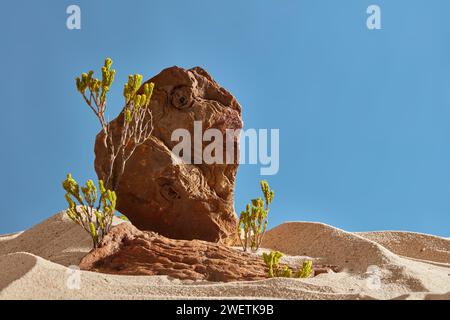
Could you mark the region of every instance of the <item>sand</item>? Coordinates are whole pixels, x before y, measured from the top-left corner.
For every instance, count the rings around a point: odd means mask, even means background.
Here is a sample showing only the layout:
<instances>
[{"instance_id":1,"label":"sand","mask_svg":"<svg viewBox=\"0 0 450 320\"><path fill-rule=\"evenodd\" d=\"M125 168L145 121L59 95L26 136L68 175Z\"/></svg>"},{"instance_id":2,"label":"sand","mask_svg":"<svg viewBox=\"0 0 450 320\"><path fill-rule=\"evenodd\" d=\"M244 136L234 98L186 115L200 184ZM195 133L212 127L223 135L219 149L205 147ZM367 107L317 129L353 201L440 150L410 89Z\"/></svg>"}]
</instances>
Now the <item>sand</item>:
<instances>
[{"instance_id":1,"label":"sand","mask_svg":"<svg viewBox=\"0 0 450 320\"><path fill-rule=\"evenodd\" d=\"M65 216L64 212L60 212L47 220L23 232L0 236L0 299L205 299L414 299L450 299L450 239L410 232L387 231L359 233L351 233L321 223L301 222L287 222L268 231L263 245L267 249L283 251L286 260L304 259L307 255L317 262L339 265L343 268L343 272L323 274L307 279L293 279L279 278L248 282L221 283L182 281L164 276L114 276L72 269L91 248L89 236ZM115 223L122 223L118 218Z\"/></svg>"}]
</instances>

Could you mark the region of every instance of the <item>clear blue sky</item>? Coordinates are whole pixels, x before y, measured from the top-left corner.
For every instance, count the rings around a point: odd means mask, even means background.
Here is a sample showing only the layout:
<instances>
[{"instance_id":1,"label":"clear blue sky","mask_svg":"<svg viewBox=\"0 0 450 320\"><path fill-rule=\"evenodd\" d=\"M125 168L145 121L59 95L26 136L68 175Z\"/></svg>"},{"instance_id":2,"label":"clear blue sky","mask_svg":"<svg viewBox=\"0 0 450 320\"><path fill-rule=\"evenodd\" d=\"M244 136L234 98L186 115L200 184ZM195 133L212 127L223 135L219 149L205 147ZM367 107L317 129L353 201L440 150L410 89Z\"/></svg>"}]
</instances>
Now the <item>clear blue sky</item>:
<instances>
[{"instance_id":1,"label":"clear blue sky","mask_svg":"<svg viewBox=\"0 0 450 320\"><path fill-rule=\"evenodd\" d=\"M75 90L74 78L79 72L99 67L106 55L112 57L117 74L110 105L111 116L115 116L120 110L122 84L129 73L140 72L146 79L168 66L177 65L187 68L199 65L208 70L214 78L237 97L241 104L246 128L280 128L280 172L268 178L276 193L271 215L271 226L294 220L320 221L353 231L400 229L450 236L450 19L450 2L446 0L420 1L313 0L131 1L93 1L17 0L0 2L1 138L0 233L15 232L37 223L66 207L60 183L70 170L80 181L93 177L93 142L99 126ZM241 210L249 199L259 195L259 167L246 165L239 169L236 191L236 209ZM377 3L382 9L382 31L369 31L366 27L366 7ZM66 28L66 7L71 4L80 5L82 12L82 30L71 31Z\"/></svg>"}]
</instances>

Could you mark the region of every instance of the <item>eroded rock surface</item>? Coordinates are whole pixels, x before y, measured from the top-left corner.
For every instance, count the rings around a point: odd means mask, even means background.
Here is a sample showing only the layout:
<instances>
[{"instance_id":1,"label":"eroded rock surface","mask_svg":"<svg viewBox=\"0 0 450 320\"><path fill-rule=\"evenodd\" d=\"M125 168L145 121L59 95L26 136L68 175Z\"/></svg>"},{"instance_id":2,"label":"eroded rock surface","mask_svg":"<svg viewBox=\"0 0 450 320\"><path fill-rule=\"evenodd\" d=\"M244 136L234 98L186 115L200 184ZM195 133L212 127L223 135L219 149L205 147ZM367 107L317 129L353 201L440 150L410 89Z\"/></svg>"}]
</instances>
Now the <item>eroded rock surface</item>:
<instances>
[{"instance_id":1,"label":"eroded rock surface","mask_svg":"<svg viewBox=\"0 0 450 320\"><path fill-rule=\"evenodd\" d=\"M208 242L200 240L178 240L170 239L153 232L141 231L129 223L123 223L112 228L110 233L103 239L99 247L93 250L81 260L80 269L110 274L131 275L164 275L183 280L200 280L224 282L246 280L258 280L268 278L268 269L260 256L235 249L222 244ZM335 266L314 265L314 274L338 271ZM298 266L288 265L292 270L297 270Z\"/></svg>"},{"instance_id":2,"label":"eroded rock surface","mask_svg":"<svg viewBox=\"0 0 450 320\"><path fill-rule=\"evenodd\" d=\"M127 222L113 228L110 233L103 240L99 248L92 251L81 260L80 269L105 273L127 275L165 275L175 278L186 280L230 281L241 280L255 280L267 278L267 270L263 261L248 253L244 253L221 244L197 240L173 240L152 232L142 232Z\"/></svg>"},{"instance_id":3,"label":"eroded rock surface","mask_svg":"<svg viewBox=\"0 0 450 320\"><path fill-rule=\"evenodd\" d=\"M234 152L230 156L234 161L230 164L194 164L194 155L198 148L194 150L194 142L191 143L191 165L175 157L171 151L179 141L172 141L171 137L174 129L186 129L194 138L194 121L201 121L202 131L212 128L220 130L225 139L227 129L242 129L241 108L236 99L227 91L214 81L206 71L198 67L187 70L177 67L170 67L148 81L156 84L151 103L154 129L152 138L138 148L128 162L118 188L118 210L127 216L138 229L154 231L173 239L198 239L215 242L230 243L235 240L235 234L237 219L233 204L234 185L238 166L237 161L239 153L239 140L237 136L230 139L230 145L234 145ZM95 169L99 177L104 179L109 157L103 144L103 133L98 134L95 147ZM110 123L114 134L118 138L123 120L122 114ZM211 142L203 142L203 148Z\"/></svg>"}]
</instances>

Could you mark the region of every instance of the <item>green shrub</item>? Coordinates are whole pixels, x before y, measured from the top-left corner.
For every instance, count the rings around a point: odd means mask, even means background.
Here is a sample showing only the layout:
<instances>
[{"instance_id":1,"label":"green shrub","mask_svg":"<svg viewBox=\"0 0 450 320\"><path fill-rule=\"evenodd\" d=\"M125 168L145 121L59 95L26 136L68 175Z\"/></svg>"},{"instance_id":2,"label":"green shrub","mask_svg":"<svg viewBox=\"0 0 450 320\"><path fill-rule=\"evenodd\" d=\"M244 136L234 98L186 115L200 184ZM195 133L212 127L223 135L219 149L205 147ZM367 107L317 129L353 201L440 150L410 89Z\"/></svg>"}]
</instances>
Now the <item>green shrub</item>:
<instances>
[{"instance_id":1,"label":"green shrub","mask_svg":"<svg viewBox=\"0 0 450 320\"><path fill-rule=\"evenodd\" d=\"M257 251L262 243L267 227L268 221L267 219L269 211L269 207L274 197L274 191L270 189L267 181L263 180L260 183L264 199L259 198L251 200L251 204L247 204L246 210L241 212L237 230L239 239L244 251L247 251L248 246L253 251Z\"/></svg>"},{"instance_id":2,"label":"green shrub","mask_svg":"<svg viewBox=\"0 0 450 320\"><path fill-rule=\"evenodd\" d=\"M116 195L114 191L117 190L120 180L124 172L126 164L136 149L150 138L153 130L153 120L150 103L154 88L154 84L150 82L142 85L142 75L136 74L129 76L128 81L124 86L123 93L125 100L125 105L122 112L123 123L119 135L114 135L106 116L107 98L115 77L116 71L111 68L113 61L107 57L101 70L101 79L95 78L92 70L76 78L76 89L82 96L85 102L99 120L103 134L103 142L108 154L108 161L105 174L98 182L100 194L97 194L97 189L92 180L87 181L86 185L80 189L77 183L69 174L63 184L66 193L65 197L69 204L68 215L71 219L83 227L91 236L95 248L110 229L116 206ZM127 219L124 215L121 219Z\"/></svg>"},{"instance_id":3,"label":"green shrub","mask_svg":"<svg viewBox=\"0 0 450 320\"><path fill-rule=\"evenodd\" d=\"M115 192L105 188L102 180L99 180L97 188L92 180L88 180L85 185L80 188L76 180L72 178L71 174L68 174L66 180L61 184L66 192L65 197L70 207L66 210L68 217L84 228L85 231L89 233L92 239L94 248L96 248L103 238L110 230L115 212L116 202L117 198Z\"/></svg>"},{"instance_id":4,"label":"green shrub","mask_svg":"<svg viewBox=\"0 0 450 320\"><path fill-rule=\"evenodd\" d=\"M143 76L138 74L129 75L128 82L124 85L123 94L125 101L125 105L123 109L123 123L120 129L120 134L116 137L113 133L110 127L105 114L107 103L107 97L114 80L116 71L111 68L113 61L107 57L101 70L101 80L94 77L94 71L89 71L76 78L76 86L78 91L82 96L88 106L99 120L104 136L103 142L108 154L108 162L106 170L106 176L102 177L107 188L116 191L124 172L127 162L131 157L137 147L141 145L150 138L153 130L153 120L152 113L150 109L150 103L154 88L154 83L146 83L142 86Z\"/></svg>"},{"instance_id":5,"label":"green shrub","mask_svg":"<svg viewBox=\"0 0 450 320\"><path fill-rule=\"evenodd\" d=\"M273 277L278 276L279 262L280 258L284 255L283 254L277 251L272 251L268 254L263 252L263 257L264 261L269 269L268 273L269 277Z\"/></svg>"},{"instance_id":6,"label":"green shrub","mask_svg":"<svg viewBox=\"0 0 450 320\"><path fill-rule=\"evenodd\" d=\"M313 272L313 263L311 260L307 260L303 262L303 265L301 269L299 269L295 276L295 277L300 278L306 278L310 277Z\"/></svg>"},{"instance_id":7,"label":"green shrub","mask_svg":"<svg viewBox=\"0 0 450 320\"><path fill-rule=\"evenodd\" d=\"M285 266L282 267L282 268L278 270L278 275L276 276L280 277L284 277L288 278L292 277L292 271L289 267Z\"/></svg>"},{"instance_id":8,"label":"green shrub","mask_svg":"<svg viewBox=\"0 0 450 320\"><path fill-rule=\"evenodd\" d=\"M306 278L310 277L313 271L313 265L312 261L308 260L304 261L302 267L293 275L292 270L288 266L284 266L280 268L279 261L283 255L283 254L278 251L272 251L269 253L263 253L263 259L268 268L268 273L269 277L285 277L289 278L293 277L296 278Z\"/></svg>"}]
</instances>

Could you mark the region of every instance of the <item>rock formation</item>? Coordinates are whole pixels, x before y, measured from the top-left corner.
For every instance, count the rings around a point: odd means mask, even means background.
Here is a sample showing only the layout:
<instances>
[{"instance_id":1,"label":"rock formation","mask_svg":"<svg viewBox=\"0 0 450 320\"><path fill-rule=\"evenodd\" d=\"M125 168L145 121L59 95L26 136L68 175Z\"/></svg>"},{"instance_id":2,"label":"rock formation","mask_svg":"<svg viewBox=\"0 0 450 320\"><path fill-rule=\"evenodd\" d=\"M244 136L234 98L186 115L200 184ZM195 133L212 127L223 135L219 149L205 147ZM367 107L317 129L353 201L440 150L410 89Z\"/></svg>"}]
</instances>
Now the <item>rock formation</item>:
<instances>
[{"instance_id":1,"label":"rock formation","mask_svg":"<svg viewBox=\"0 0 450 320\"><path fill-rule=\"evenodd\" d=\"M263 261L247 253L243 253L224 245L198 240L175 240L164 237L152 232L144 232L137 229L128 223L124 223L112 229L110 234L106 236L98 249L94 250L82 259L80 269L106 273L128 275L165 275L184 280L230 281L235 280L256 280L266 278L267 271Z\"/></svg>"},{"instance_id":2,"label":"rock formation","mask_svg":"<svg viewBox=\"0 0 450 320\"><path fill-rule=\"evenodd\" d=\"M225 129L242 129L241 108L235 98L227 91L216 83L206 71L198 67L188 70L177 67L171 67L163 71L148 81L154 83L155 87L150 106L152 108L154 129L152 138L138 148L128 162L124 174L116 191L118 195L118 210L129 218L138 229L154 231L173 239L198 239L215 242L230 243L235 240L235 234L237 219L233 204L234 184L238 166L237 161L239 153L239 137L233 137L230 144L234 146L233 164L194 164L193 158L195 153L193 140L191 144L192 164L184 162L170 151L180 142L170 140L174 129L186 129L194 138L194 121L201 121L203 133L208 128L218 129L225 137ZM100 179L104 178L107 166L107 153L102 142L103 134L99 132L95 146L95 169ZM118 136L120 127L123 123L123 113L110 123L114 135ZM211 143L203 141L203 147Z\"/></svg>"},{"instance_id":3,"label":"rock formation","mask_svg":"<svg viewBox=\"0 0 450 320\"><path fill-rule=\"evenodd\" d=\"M93 250L80 261L80 269L104 273L126 275L164 275L183 280L202 280L223 282L245 280L257 280L267 278L268 270L262 258L256 255L243 252L225 245L198 240L176 240L170 239L153 232L140 231L129 223L123 223L111 229L110 233L105 237L98 248ZM333 267L326 266L314 266L316 274L332 271Z\"/></svg>"}]
</instances>

